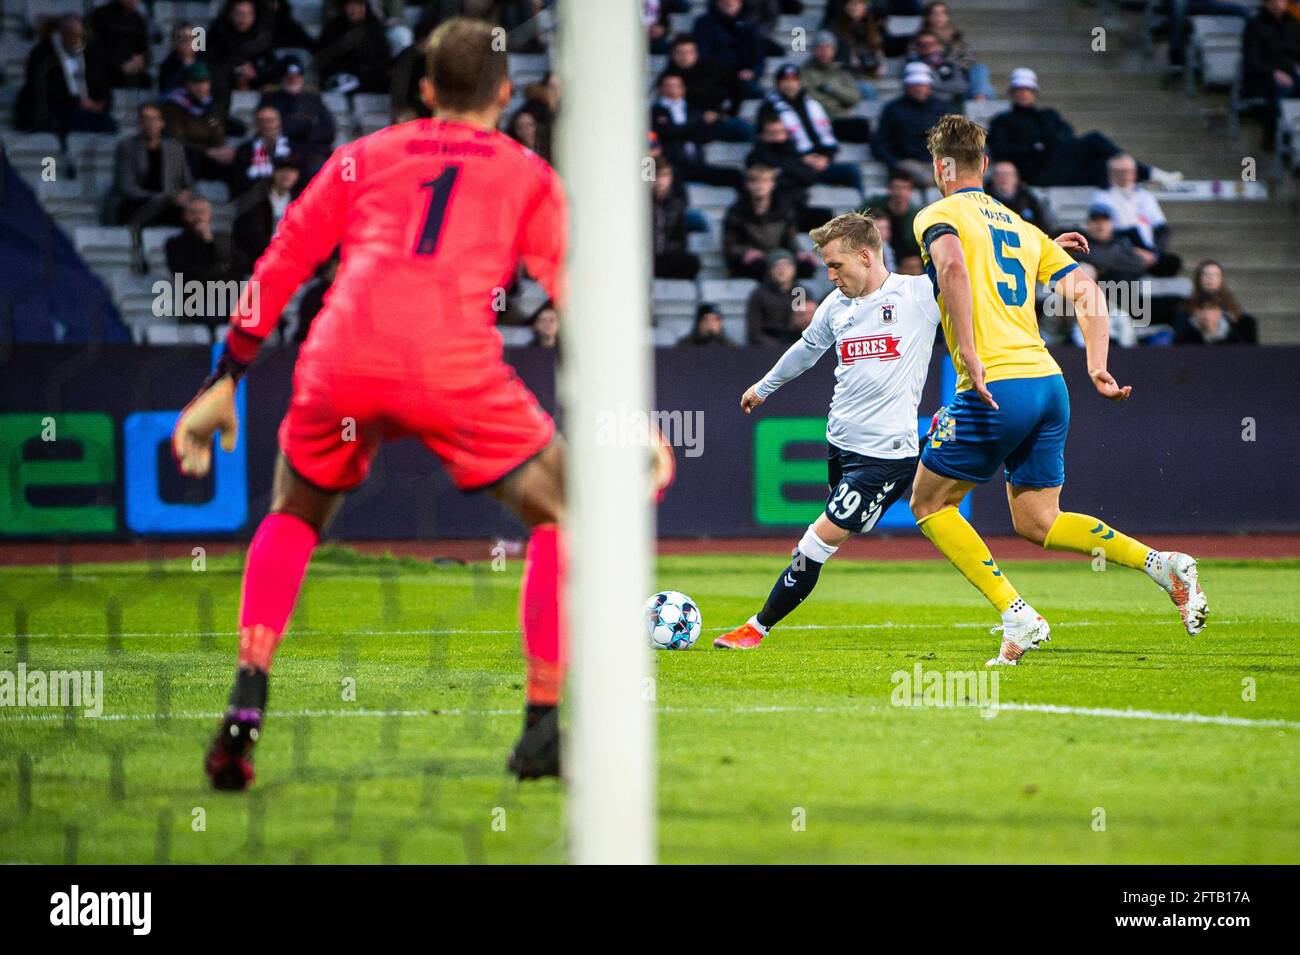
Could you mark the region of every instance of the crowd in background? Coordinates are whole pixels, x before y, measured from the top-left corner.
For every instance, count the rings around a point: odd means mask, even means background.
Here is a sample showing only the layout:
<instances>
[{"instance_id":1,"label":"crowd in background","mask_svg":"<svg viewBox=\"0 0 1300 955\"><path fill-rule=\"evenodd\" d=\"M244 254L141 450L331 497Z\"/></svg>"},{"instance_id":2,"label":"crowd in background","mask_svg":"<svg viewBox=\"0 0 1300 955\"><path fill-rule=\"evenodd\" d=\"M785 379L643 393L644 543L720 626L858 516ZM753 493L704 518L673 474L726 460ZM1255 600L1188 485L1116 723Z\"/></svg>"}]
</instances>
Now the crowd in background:
<instances>
[{"instance_id":1,"label":"crowd in background","mask_svg":"<svg viewBox=\"0 0 1300 955\"><path fill-rule=\"evenodd\" d=\"M685 33L672 30L672 17L692 11L686 0L643 0L648 49L664 61L649 96L654 276L694 281L702 270L688 235L710 226L688 206L688 183L733 189L736 195L721 224L721 251L728 276L758 281L745 315L748 341L757 345L793 342L811 317L810 296L791 295L819 266L797 237L839 211L809 204L814 185L863 188L860 164L842 158L843 143L861 146L888 169L887 191L862 198L886 240L885 261L890 270L920 275L923 265L911 224L932 181L925 134L942 115L1000 94L945 3L914 0L831 0L800 64L789 59L789 39L774 40L777 17L802 12L800 0L712 0ZM157 93L139 108L134 131L118 142L107 221L137 229L164 224L182 229L166 246L168 270L199 278L245 278L273 235L287 206L324 163L340 134L321 94L387 93L395 121L429 115L417 92L424 65L419 43L439 22L458 13L486 17L507 29L513 52L545 52L538 33L521 29L549 5L545 0L425 0L417 25L409 28L402 0L326 0L318 30L307 30L286 0L229 0L209 24L175 23L166 57L153 63L151 22L142 0L110 0L86 18L71 12L45 24L29 55L15 116L20 129L56 133L117 131L111 108L114 89L132 88ZM1045 231L1077 226L1088 234L1093 250L1081 259L1096 278L1115 281L1177 275L1183 267L1158 201L1148 187L1175 184L1180 176L1139 161L1098 130L1078 134L1057 111L1039 105L1039 79L1030 69L1016 69L1004 94L1011 106L989 124L990 193ZM1160 305L1177 341L1254 341L1254 324L1228 292L1217 264L1202 263L1191 300ZM1269 0L1247 29L1247 67L1281 97L1300 91L1300 26L1282 0ZM560 95L557 79L549 74L527 87L503 121L504 132L549 160ZM1086 224L1054 223L1028 186L1095 186ZM211 202L194 189L201 180L225 183L235 213L231 232L213 231ZM724 343L717 308L702 305L687 343ZM555 310L548 305L510 319L532 323L539 345L558 342ZM873 99L892 63L903 89L869 121L856 107ZM744 144L744 168L708 162L708 143ZM922 28L911 37L889 36L883 25L889 15L920 15ZM253 90L260 98L249 125L230 115L231 95ZM1207 4L1175 0L1172 7L1194 14ZM304 299L305 320L320 303L314 289ZM740 115L747 101L759 102L751 122ZM316 283L327 286L331 269L323 266Z\"/></svg>"}]
</instances>

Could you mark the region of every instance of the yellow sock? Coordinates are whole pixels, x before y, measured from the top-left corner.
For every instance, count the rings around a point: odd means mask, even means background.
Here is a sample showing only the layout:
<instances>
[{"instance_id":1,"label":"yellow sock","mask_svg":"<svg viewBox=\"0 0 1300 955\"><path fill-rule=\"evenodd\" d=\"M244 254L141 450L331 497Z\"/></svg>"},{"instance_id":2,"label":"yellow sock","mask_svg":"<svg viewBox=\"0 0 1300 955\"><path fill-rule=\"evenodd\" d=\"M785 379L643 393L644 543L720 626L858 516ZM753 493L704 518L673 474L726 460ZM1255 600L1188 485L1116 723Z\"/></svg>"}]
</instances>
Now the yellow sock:
<instances>
[{"instance_id":1,"label":"yellow sock","mask_svg":"<svg viewBox=\"0 0 1300 955\"><path fill-rule=\"evenodd\" d=\"M1122 566L1141 569L1145 567L1146 558L1151 549L1144 544L1117 531L1096 518L1078 513L1062 512L1054 522L1043 543L1045 549L1063 550L1091 554L1100 549L1108 561Z\"/></svg>"},{"instance_id":2,"label":"yellow sock","mask_svg":"<svg viewBox=\"0 0 1300 955\"><path fill-rule=\"evenodd\" d=\"M985 596L999 613L1006 611L1018 598L1016 590L998 568L982 538L955 507L949 506L917 521L918 526L940 552L944 554L963 576Z\"/></svg>"}]
</instances>

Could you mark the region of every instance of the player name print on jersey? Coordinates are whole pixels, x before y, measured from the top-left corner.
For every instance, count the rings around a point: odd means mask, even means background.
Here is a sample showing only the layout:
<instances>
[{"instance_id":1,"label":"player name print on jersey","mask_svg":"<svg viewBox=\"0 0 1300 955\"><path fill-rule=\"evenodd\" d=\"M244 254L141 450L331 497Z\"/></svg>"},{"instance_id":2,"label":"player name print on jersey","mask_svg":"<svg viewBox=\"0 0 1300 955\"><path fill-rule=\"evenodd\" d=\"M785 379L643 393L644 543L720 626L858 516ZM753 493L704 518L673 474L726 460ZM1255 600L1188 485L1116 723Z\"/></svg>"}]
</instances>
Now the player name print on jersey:
<instances>
[{"instance_id":1,"label":"player name print on jersey","mask_svg":"<svg viewBox=\"0 0 1300 955\"><path fill-rule=\"evenodd\" d=\"M899 348L901 337L888 335L871 336L843 339L840 343L840 359L842 364L852 364L861 360L872 359L883 361L892 361L902 358Z\"/></svg>"}]
</instances>

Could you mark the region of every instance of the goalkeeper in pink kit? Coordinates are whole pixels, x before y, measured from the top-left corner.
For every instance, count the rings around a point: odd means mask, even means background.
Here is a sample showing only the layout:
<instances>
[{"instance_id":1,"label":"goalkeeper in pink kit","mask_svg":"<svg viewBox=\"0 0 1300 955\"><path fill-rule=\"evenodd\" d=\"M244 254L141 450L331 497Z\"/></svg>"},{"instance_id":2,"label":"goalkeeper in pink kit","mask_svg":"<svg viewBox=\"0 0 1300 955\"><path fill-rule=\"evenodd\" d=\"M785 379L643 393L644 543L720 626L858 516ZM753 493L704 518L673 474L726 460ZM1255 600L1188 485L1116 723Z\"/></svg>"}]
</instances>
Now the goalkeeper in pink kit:
<instances>
[{"instance_id":1,"label":"goalkeeper in pink kit","mask_svg":"<svg viewBox=\"0 0 1300 955\"><path fill-rule=\"evenodd\" d=\"M463 491L484 490L505 504L530 529L519 606L527 672L525 729L507 764L519 778L559 775L557 706L564 674L560 589L564 562L558 526L563 510L562 442L550 417L505 362L492 304L521 262L557 302L562 302L567 210L560 181L548 163L495 129L511 94L506 53L494 49L490 24L456 17L437 28L427 43L428 72L421 89L435 117L392 126L339 148L286 213L268 250L256 264L250 294L233 317L219 366L177 422L172 447L183 474L206 474L216 431L230 450L235 440L234 388L295 290L338 246L339 272L297 360L290 405L280 427L272 505L250 544L243 577L237 674L226 712L204 767L216 789L244 789L253 781L252 750L262 730L272 659L292 613L313 549L345 493L361 485L381 442L411 435L426 444Z\"/></svg>"}]
</instances>

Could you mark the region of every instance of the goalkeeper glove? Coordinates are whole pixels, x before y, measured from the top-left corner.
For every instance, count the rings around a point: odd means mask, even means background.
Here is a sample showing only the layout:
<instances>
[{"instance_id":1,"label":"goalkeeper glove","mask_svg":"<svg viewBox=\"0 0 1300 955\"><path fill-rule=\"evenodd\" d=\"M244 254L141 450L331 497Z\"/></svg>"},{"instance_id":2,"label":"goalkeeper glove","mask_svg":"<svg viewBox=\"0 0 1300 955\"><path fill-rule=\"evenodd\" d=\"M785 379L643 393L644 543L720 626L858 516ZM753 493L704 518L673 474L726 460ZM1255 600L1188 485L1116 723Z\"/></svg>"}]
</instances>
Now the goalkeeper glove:
<instances>
[{"instance_id":1,"label":"goalkeeper glove","mask_svg":"<svg viewBox=\"0 0 1300 955\"><path fill-rule=\"evenodd\" d=\"M181 412L172 434L172 452L181 473L191 477L204 477L211 469L212 443L214 435L220 430L222 449L228 453L233 452L237 446L238 426L235 399L237 384L247 367L224 352L215 370L205 381L198 393Z\"/></svg>"}]
</instances>

